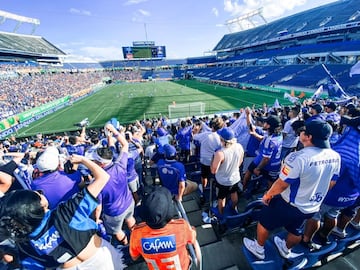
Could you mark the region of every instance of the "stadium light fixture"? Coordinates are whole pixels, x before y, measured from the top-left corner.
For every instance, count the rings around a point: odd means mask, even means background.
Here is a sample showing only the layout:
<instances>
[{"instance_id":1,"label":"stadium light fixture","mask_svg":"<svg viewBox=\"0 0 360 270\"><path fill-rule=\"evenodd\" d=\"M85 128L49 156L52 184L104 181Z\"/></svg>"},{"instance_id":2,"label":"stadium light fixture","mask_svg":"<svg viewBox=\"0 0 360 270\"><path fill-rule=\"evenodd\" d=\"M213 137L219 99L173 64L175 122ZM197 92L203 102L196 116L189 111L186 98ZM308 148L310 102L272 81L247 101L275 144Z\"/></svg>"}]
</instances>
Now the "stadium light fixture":
<instances>
[{"instance_id":1,"label":"stadium light fixture","mask_svg":"<svg viewBox=\"0 0 360 270\"><path fill-rule=\"evenodd\" d=\"M12 20L17 21L17 24L14 29L13 32L16 33L19 28L22 24L23 23L28 23L33 25L33 28L31 34L33 34L34 33L37 26L40 25L40 20L35 18L32 18L14 14L12 13L1 10L0 11L0 15L1 21L0 19L0 24L2 24L8 19Z\"/></svg>"},{"instance_id":2,"label":"stadium light fixture","mask_svg":"<svg viewBox=\"0 0 360 270\"><path fill-rule=\"evenodd\" d=\"M254 28L256 26L254 22L253 21L254 17L259 16L263 21L265 25L267 22L267 21L262 14L263 10L263 8L262 7L245 14L233 19L225 21L225 25L228 26L229 31L231 32L232 27L236 24L242 31L244 22L250 23Z\"/></svg>"}]
</instances>

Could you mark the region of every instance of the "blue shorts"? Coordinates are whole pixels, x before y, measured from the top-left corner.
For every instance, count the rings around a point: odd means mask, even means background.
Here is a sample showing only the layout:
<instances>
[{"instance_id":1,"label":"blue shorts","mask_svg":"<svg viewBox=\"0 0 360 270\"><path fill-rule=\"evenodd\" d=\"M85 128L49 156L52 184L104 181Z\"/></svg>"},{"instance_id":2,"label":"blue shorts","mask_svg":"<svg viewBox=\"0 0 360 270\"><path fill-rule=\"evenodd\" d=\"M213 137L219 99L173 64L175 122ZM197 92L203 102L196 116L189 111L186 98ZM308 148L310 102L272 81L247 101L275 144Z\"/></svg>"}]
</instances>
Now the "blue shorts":
<instances>
[{"instance_id":1,"label":"blue shorts","mask_svg":"<svg viewBox=\"0 0 360 270\"><path fill-rule=\"evenodd\" d=\"M288 203L279 195L274 197L270 202L269 206L264 206L259 215L260 216L259 221L262 226L268 230L271 231L278 228L283 227L289 232L295 235L300 236L303 232L303 225L306 220L312 217L315 213L307 214L303 213L297 208Z\"/></svg>"}]
</instances>

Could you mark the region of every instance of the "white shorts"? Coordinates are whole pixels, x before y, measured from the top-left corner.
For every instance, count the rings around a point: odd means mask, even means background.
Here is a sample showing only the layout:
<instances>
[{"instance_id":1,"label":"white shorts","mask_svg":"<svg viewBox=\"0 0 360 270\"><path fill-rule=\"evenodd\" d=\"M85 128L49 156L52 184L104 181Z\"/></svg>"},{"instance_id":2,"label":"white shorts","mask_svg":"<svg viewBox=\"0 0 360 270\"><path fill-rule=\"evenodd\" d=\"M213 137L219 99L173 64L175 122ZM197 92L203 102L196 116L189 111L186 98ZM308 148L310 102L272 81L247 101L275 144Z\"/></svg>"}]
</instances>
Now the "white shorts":
<instances>
[{"instance_id":1,"label":"white shorts","mask_svg":"<svg viewBox=\"0 0 360 270\"><path fill-rule=\"evenodd\" d=\"M98 250L93 256L79 264L75 266L65 269L68 270L95 270L93 269L100 270L121 270L126 268L126 266L123 262L123 253L114 248L108 241L102 239L102 243L100 248ZM57 270L64 270L64 268L57 267Z\"/></svg>"}]
</instances>

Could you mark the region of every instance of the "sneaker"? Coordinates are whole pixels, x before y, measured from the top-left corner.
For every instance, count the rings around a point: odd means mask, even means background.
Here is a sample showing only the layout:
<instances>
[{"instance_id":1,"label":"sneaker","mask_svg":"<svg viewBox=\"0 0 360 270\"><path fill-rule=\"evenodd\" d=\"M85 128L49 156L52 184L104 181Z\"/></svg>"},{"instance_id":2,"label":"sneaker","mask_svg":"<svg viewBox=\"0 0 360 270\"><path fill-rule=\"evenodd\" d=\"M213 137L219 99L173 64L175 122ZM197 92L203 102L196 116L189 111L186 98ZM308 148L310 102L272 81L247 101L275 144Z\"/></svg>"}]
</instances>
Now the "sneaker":
<instances>
[{"instance_id":1,"label":"sneaker","mask_svg":"<svg viewBox=\"0 0 360 270\"><path fill-rule=\"evenodd\" d=\"M346 237L347 235L347 233L343 230L339 229L336 225L336 228L335 226L331 233L342 239Z\"/></svg>"},{"instance_id":2,"label":"sneaker","mask_svg":"<svg viewBox=\"0 0 360 270\"><path fill-rule=\"evenodd\" d=\"M286 241L277 236L274 237L274 242L281 256L286 259L290 257L290 251L286 246Z\"/></svg>"},{"instance_id":3,"label":"sneaker","mask_svg":"<svg viewBox=\"0 0 360 270\"><path fill-rule=\"evenodd\" d=\"M264 247L260 246L257 242L256 240L252 240L248 238L244 237L243 240L244 245L247 249L250 252L256 257L261 260L264 260L265 258L265 256Z\"/></svg>"},{"instance_id":4,"label":"sneaker","mask_svg":"<svg viewBox=\"0 0 360 270\"><path fill-rule=\"evenodd\" d=\"M321 249L321 245L315 244L315 243L311 241L308 242L304 242L303 239L300 243L302 246L308 249L309 249L310 252Z\"/></svg>"},{"instance_id":5,"label":"sneaker","mask_svg":"<svg viewBox=\"0 0 360 270\"><path fill-rule=\"evenodd\" d=\"M320 235L322 234L318 232L314 234L313 240L314 242L321 245L322 246L328 245L331 244L331 243L328 238L327 236Z\"/></svg>"},{"instance_id":6,"label":"sneaker","mask_svg":"<svg viewBox=\"0 0 360 270\"><path fill-rule=\"evenodd\" d=\"M352 220L350 223L356 230L360 230L360 224Z\"/></svg>"}]
</instances>

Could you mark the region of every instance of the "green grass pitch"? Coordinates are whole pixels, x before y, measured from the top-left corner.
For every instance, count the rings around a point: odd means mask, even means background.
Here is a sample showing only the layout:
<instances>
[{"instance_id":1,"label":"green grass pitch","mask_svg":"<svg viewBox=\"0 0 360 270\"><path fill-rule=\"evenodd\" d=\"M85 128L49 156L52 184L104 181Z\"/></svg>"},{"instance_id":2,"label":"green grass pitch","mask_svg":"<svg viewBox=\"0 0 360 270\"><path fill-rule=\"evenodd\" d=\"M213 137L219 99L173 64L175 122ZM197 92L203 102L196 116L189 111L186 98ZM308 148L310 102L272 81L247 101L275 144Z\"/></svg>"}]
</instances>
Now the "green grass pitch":
<instances>
[{"instance_id":1,"label":"green grass pitch","mask_svg":"<svg viewBox=\"0 0 360 270\"><path fill-rule=\"evenodd\" d=\"M289 101L283 99L283 93L272 93L254 90L244 90L186 80L177 82L161 81L141 83L127 83L110 85L90 96L33 123L17 132L17 137L31 136L39 132L45 134L49 134L80 129L73 125L87 117L90 122L90 127L102 127L107 121L113 117L117 118L121 124L125 124L133 122L140 119L158 117L162 115L168 116L168 106L175 101L177 104L195 102L204 102L206 114L211 114L223 111L235 110L255 104L256 107L260 107L265 102L271 107L277 97L281 105L289 104Z\"/></svg>"}]
</instances>

